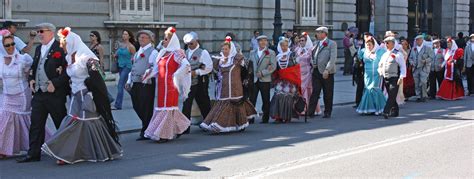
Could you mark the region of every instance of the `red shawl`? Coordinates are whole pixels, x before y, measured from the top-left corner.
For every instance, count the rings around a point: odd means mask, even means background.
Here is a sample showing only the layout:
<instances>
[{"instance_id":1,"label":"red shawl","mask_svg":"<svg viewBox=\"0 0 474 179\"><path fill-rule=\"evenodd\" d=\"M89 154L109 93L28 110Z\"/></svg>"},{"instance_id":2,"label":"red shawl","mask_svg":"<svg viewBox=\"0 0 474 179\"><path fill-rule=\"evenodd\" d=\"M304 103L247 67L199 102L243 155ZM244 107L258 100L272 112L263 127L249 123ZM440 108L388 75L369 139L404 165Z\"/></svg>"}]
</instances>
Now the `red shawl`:
<instances>
[{"instance_id":1,"label":"red shawl","mask_svg":"<svg viewBox=\"0 0 474 179\"><path fill-rule=\"evenodd\" d=\"M284 80L289 82L297 86L299 90L299 91L301 95L301 73L300 64L298 64L284 69L280 69L280 70L274 72L273 74L275 81Z\"/></svg>"}]
</instances>

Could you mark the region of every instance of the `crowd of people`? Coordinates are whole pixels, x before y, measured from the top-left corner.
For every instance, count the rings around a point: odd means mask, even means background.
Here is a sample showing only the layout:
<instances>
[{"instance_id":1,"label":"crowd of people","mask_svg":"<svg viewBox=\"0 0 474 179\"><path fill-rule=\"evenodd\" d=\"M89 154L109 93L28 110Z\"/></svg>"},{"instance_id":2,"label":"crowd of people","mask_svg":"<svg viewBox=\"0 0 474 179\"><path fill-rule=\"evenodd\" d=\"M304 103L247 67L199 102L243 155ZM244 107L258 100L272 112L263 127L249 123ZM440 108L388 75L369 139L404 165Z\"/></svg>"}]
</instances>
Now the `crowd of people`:
<instances>
[{"instance_id":1,"label":"crowd of people","mask_svg":"<svg viewBox=\"0 0 474 179\"><path fill-rule=\"evenodd\" d=\"M19 163L39 161L43 152L56 159L59 165L88 161L92 162L113 160L121 157L123 153L112 110L120 110L125 92L131 95L133 108L143 125L136 141L149 140L164 143L190 133L192 103L196 100L204 121L198 126L204 131L213 134L243 131L259 117L261 122L289 123L295 118L321 116L326 119L332 116L337 53L337 43L328 38L328 27L316 28L315 42L306 32L299 34L289 31L279 39L274 51L269 46L268 37L255 30L250 55L245 57L239 44L234 41L235 37L230 33L222 39L220 55L212 55L200 45L198 33L190 32L183 36L184 50L174 27L168 28L159 43L154 42L155 34L147 29L138 31L136 41L131 30L122 31L122 41L115 46L115 57L119 77L115 99L108 91L104 81L104 48L100 45L101 37L97 31L90 31L90 46L86 45L78 34L69 27L57 30L52 23L41 23L30 34L30 42L26 45L14 35L16 28L14 24L6 23L6 28L0 32L1 42L0 71L3 87L0 115L0 158L5 158L27 152L26 156L18 159ZM443 40L416 35L412 49L407 39L397 37L396 33L388 31L383 40L378 40L370 33L362 34L363 40L356 43L345 39L343 44L349 46L345 53L351 55L353 67L344 70L344 74L354 73L354 81L357 85L356 98L356 112L367 115L381 115L386 118L399 116L399 106L413 95L420 102L436 98L451 100L461 99L465 95L462 80L462 71L468 78L468 95L474 94L473 70L474 33L463 51L451 37L446 39L446 48L442 48ZM57 129L54 134L44 126L50 115ZM41 44L35 50L33 58L27 54L37 36ZM255 107L258 95L261 95L263 114L260 118ZM211 102L208 90L211 86L215 88L215 101ZM323 96L324 110L319 105L321 91ZM215 86L208 85L211 80L216 80Z\"/></svg>"}]
</instances>

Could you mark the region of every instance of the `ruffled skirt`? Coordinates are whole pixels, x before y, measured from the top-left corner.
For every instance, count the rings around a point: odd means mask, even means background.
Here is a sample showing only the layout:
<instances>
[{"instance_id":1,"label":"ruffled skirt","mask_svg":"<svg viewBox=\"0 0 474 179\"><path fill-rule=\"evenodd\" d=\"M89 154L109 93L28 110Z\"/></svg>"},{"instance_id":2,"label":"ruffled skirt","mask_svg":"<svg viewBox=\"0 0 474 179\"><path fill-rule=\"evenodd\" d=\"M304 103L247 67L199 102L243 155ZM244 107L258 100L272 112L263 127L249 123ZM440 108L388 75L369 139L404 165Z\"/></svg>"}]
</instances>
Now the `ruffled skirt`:
<instances>
[{"instance_id":1,"label":"ruffled skirt","mask_svg":"<svg viewBox=\"0 0 474 179\"><path fill-rule=\"evenodd\" d=\"M167 139L169 140L175 138L179 134L185 132L190 125L190 120L183 114L177 109L166 110L156 109L149 125L145 132L145 137L157 141L161 139Z\"/></svg>"},{"instance_id":2,"label":"ruffled skirt","mask_svg":"<svg viewBox=\"0 0 474 179\"><path fill-rule=\"evenodd\" d=\"M375 88L369 89L366 88L363 95L360 103L357 109L355 110L360 114L367 114L374 113L377 115L381 114L383 111L386 103L386 99L383 93L379 88Z\"/></svg>"},{"instance_id":3,"label":"ruffled skirt","mask_svg":"<svg viewBox=\"0 0 474 179\"><path fill-rule=\"evenodd\" d=\"M253 117L257 114L254 107L249 100L246 100L241 103L236 102L239 100L220 100L215 103L210 112L203 122L200 125L201 128L206 131L211 131L215 133L234 132L244 130L249 124L248 119Z\"/></svg>"}]
</instances>

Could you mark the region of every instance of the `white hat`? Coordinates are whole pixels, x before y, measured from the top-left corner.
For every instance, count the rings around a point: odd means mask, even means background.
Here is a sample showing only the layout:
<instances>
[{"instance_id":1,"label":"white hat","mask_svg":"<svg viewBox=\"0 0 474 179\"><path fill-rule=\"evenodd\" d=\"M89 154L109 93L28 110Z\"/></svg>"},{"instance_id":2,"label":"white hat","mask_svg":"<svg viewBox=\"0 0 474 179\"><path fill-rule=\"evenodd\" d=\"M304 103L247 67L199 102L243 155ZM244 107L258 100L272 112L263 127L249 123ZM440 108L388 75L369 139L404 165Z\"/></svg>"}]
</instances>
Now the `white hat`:
<instances>
[{"instance_id":1,"label":"white hat","mask_svg":"<svg viewBox=\"0 0 474 179\"><path fill-rule=\"evenodd\" d=\"M137 37L141 35L139 34L145 34L149 36L152 40L155 38L155 35L152 31L148 30L140 30L139 32L138 30Z\"/></svg>"},{"instance_id":2,"label":"white hat","mask_svg":"<svg viewBox=\"0 0 474 179\"><path fill-rule=\"evenodd\" d=\"M440 41L440 39L436 39L431 42L433 43L439 43Z\"/></svg>"},{"instance_id":3,"label":"white hat","mask_svg":"<svg viewBox=\"0 0 474 179\"><path fill-rule=\"evenodd\" d=\"M328 28L324 26L320 27L319 26L316 30L316 32L323 32L327 34L328 32Z\"/></svg>"},{"instance_id":4,"label":"white hat","mask_svg":"<svg viewBox=\"0 0 474 179\"><path fill-rule=\"evenodd\" d=\"M470 38L473 38L474 37L474 33L470 35Z\"/></svg>"},{"instance_id":5,"label":"white hat","mask_svg":"<svg viewBox=\"0 0 474 179\"><path fill-rule=\"evenodd\" d=\"M268 39L269 38L265 35L261 35L257 37L256 40L264 39Z\"/></svg>"},{"instance_id":6,"label":"white hat","mask_svg":"<svg viewBox=\"0 0 474 179\"><path fill-rule=\"evenodd\" d=\"M395 37L389 36L390 37L386 37L384 40L384 42L386 42L390 41L395 42L396 41Z\"/></svg>"},{"instance_id":7,"label":"white hat","mask_svg":"<svg viewBox=\"0 0 474 179\"><path fill-rule=\"evenodd\" d=\"M57 31L56 30L56 28L53 24L49 23L41 23L39 24L38 24L34 27L39 28L45 28L53 32Z\"/></svg>"},{"instance_id":8,"label":"white hat","mask_svg":"<svg viewBox=\"0 0 474 179\"><path fill-rule=\"evenodd\" d=\"M186 34L183 38L183 40L185 44L189 43L194 40L198 40L198 36L197 33L193 32L190 32Z\"/></svg>"},{"instance_id":9,"label":"white hat","mask_svg":"<svg viewBox=\"0 0 474 179\"><path fill-rule=\"evenodd\" d=\"M386 31L385 36L386 37L391 36L395 36L395 33L392 31Z\"/></svg>"}]
</instances>

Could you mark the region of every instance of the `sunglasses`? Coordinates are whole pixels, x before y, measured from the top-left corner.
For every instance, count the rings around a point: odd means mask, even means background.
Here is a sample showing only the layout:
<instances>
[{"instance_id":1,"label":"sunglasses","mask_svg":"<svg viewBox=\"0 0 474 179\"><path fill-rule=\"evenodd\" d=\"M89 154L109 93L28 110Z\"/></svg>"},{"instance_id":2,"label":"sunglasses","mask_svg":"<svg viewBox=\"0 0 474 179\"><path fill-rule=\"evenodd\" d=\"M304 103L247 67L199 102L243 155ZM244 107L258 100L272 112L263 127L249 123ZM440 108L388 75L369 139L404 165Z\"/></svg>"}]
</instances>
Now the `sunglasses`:
<instances>
[{"instance_id":1,"label":"sunglasses","mask_svg":"<svg viewBox=\"0 0 474 179\"><path fill-rule=\"evenodd\" d=\"M94 34L90 34L90 37L95 37L95 35Z\"/></svg>"},{"instance_id":2,"label":"sunglasses","mask_svg":"<svg viewBox=\"0 0 474 179\"><path fill-rule=\"evenodd\" d=\"M187 44L193 46L195 44L191 42L192 43L189 43Z\"/></svg>"},{"instance_id":3,"label":"sunglasses","mask_svg":"<svg viewBox=\"0 0 474 179\"><path fill-rule=\"evenodd\" d=\"M4 44L4 47L8 48L9 47L15 46L15 43L13 42L9 44Z\"/></svg>"},{"instance_id":4,"label":"sunglasses","mask_svg":"<svg viewBox=\"0 0 474 179\"><path fill-rule=\"evenodd\" d=\"M36 30L38 31L36 32L41 34L45 32L46 31L51 31L46 29L44 30Z\"/></svg>"}]
</instances>

